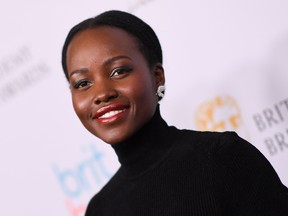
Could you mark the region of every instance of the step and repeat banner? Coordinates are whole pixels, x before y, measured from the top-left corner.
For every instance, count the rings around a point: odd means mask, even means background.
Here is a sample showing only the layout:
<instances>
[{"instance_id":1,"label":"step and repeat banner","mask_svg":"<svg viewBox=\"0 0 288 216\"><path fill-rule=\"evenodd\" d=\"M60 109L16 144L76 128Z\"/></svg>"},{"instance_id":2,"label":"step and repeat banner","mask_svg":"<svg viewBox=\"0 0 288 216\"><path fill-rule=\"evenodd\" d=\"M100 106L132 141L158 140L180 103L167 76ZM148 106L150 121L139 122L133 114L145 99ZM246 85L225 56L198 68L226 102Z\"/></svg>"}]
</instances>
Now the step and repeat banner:
<instances>
[{"instance_id":1,"label":"step and repeat banner","mask_svg":"<svg viewBox=\"0 0 288 216\"><path fill-rule=\"evenodd\" d=\"M288 16L288 2L284 0L272 1L268 0L204 1L127 0L117 1L87 0L83 1L69 0L40 2L35 0L10 0L2 3L0 10L1 41L0 64L0 168L1 177L0 184L1 215L82 216L89 200L111 177L119 167L117 159L111 147L90 134L83 127L73 111L69 87L61 68L61 50L65 37L72 26L86 18L94 16L106 10L117 9L128 11L140 17L151 25L158 35L163 47L167 89L165 97L161 102L161 111L163 116L170 125L197 130L211 130L216 131L233 130L257 147L268 159L276 170L284 184L288 186Z\"/></svg>"}]
</instances>

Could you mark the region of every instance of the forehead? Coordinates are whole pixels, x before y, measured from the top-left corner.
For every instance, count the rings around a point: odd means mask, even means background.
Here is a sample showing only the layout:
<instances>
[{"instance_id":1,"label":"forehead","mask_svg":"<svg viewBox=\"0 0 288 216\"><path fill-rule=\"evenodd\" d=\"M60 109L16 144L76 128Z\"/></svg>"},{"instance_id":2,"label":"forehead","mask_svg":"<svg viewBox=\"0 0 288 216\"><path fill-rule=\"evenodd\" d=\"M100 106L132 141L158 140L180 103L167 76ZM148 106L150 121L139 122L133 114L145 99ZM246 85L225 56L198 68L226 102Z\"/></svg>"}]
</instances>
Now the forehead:
<instances>
[{"instance_id":1,"label":"forehead","mask_svg":"<svg viewBox=\"0 0 288 216\"><path fill-rule=\"evenodd\" d=\"M89 47L90 46L98 47L101 48L106 47L110 49L115 49L115 50L119 49L136 48L138 47L138 39L126 31L122 29L114 27L106 26L95 27L97 28L88 29L84 30L76 34L71 41L68 47L68 51L75 47L78 49L81 47L85 48L85 46Z\"/></svg>"},{"instance_id":2,"label":"forehead","mask_svg":"<svg viewBox=\"0 0 288 216\"><path fill-rule=\"evenodd\" d=\"M140 52L138 40L132 35L124 30L115 27L105 26L83 30L75 35L68 46L66 58L68 71L70 71L76 67L80 66L84 66L88 61L100 64L113 56L122 55L128 56L132 58L138 58L139 56L143 57L142 53Z\"/></svg>"}]
</instances>

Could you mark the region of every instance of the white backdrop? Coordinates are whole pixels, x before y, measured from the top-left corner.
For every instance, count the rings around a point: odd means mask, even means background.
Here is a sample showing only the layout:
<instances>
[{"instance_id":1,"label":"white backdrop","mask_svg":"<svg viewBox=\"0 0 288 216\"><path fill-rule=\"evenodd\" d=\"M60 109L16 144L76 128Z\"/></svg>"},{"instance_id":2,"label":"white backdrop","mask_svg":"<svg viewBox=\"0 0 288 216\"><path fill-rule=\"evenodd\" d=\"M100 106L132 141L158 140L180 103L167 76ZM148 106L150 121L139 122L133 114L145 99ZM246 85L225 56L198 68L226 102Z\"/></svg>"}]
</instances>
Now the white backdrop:
<instances>
[{"instance_id":1,"label":"white backdrop","mask_svg":"<svg viewBox=\"0 0 288 216\"><path fill-rule=\"evenodd\" d=\"M182 128L202 130L234 130L258 148L273 165L284 184L288 185L288 43L288 2L284 0L237 0L233 1L221 0L187 1L143 0L102 1L96 0L77 1L69 0L40 2L35 0L10 0L2 3L0 10L1 41L0 64L0 168L1 176L0 187L1 215L82 216L89 199L106 183L119 166L111 147L89 134L83 127L72 110L69 88L61 68L61 51L64 40L70 28L75 24L87 18L109 9L118 9L132 12L148 22L155 30L158 35L163 47L167 89L165 98L161 103L162 114L169 124Z\"/></svg>"}]
</instances>

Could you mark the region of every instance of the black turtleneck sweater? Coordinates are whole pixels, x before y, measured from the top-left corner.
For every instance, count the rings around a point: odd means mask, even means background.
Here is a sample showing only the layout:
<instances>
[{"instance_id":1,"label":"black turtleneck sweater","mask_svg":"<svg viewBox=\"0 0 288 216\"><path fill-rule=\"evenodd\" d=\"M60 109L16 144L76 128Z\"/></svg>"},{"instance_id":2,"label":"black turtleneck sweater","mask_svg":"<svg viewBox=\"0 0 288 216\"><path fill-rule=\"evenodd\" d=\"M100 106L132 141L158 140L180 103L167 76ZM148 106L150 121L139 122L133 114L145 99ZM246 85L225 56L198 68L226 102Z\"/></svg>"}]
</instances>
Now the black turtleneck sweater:
<instances>
[{"instance_id":1,"label":"black turtleneck sweater","mask_svg":"<svg viewBox=\"0 0 288 216\"><path fill-rule=\"evenodd\" d=\"M101 191L93 197L88 206L85 216L192 216L214 216L218 215L261 216L288 216L288 194L287 189L281 182L273 168L267 160L255 147L239 137L233 132L218 133L214 132L200 132L185 130L179 130L174 127L169 127L160 115L159 108L157 108L155 115L140 131L127 141L112 146L118 156L121 166L117 172Z\"/></svg>"}]
</instances>

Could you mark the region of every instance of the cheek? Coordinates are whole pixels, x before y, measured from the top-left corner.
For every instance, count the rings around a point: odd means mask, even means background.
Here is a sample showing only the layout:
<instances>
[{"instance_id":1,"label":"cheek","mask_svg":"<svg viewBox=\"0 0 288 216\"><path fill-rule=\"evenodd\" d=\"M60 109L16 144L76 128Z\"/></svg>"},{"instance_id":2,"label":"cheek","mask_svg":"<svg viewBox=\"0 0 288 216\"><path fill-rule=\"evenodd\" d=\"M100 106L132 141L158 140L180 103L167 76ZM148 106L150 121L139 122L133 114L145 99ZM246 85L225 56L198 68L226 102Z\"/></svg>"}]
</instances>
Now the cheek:
<instances>
[{"instance_id":1,"label":"cheek","mask_svg":"<svg viewBox=\"0 0 288 216\"><path fill-rule=\"evenodd\" d=\"M155 98L155 100L157 99L156 94L155 85L152 78L149 75L144 78L146 81L147 82L143 82L143 79L139 80L137 87L136 87L140 97L141 97L140 100L146 100L146 102L148 102L153 103Z\"/></svg>"},{"instance_id":2,"label":"cheek","mask_svg":"<svg viewBox=\"0 0 288 216\"><path fill-rule=\"evenodd\" d=\"M130 99L131 99L138 103L145 103L153 101L154 95L154 87L152 83L149 79L145 78L146 81L144 83L143 78L137 78L139 79L131 80L124 85L126 86L122 88L122 91L128 96L129 94Z\"/></svg>"},{"instance_id":3,"label":"cheek","mask_svg":"<svg viewBox=\"0 0 288 216\"><path fill-rule=\"evenodd\" d=\"M89 114L89 99L86 98L86 97L78 95L73 95L72 93L72 101L74 109L75 112L81 121L85 120Z\"/></svg>"},{"instance_id":4,"label":"cheek","mask_svg":"<svg viewBox=\"0 0 288 216\"><path fill-rule=\"evenodd\" d=\"M143 102L146 101L153 101L154 95L156 100L156 94L155 85L152 78L149 73L149 71L145 71L140 74L138 74L139 76L132 80L130 82L127 86L132 86L134 87L130 88L130 95L131 93L134 97L134 98Z\"/></svg>"}]
</instances>

